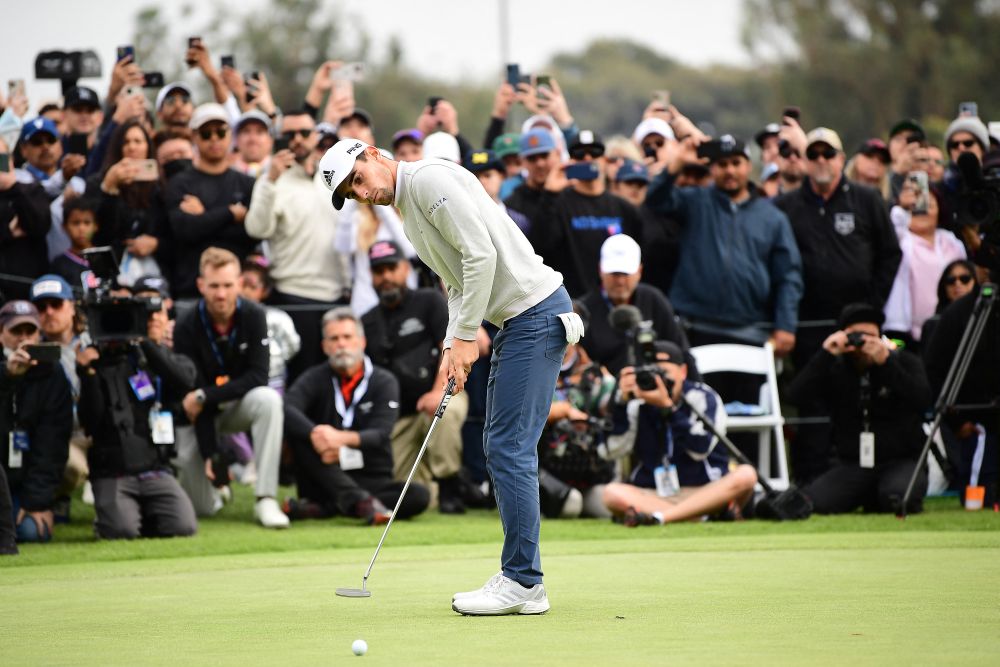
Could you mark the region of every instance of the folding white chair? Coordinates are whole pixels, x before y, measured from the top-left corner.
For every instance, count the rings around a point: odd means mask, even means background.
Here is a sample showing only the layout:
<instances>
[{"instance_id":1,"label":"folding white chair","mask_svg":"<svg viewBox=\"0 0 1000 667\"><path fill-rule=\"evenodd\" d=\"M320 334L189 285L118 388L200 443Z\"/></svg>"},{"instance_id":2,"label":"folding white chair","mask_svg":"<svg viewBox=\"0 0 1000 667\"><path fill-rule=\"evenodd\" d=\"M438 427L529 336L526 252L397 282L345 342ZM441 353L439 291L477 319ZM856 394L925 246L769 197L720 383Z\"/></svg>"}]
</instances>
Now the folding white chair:
<instances>
[{"instance_id":1,"label":"folding white chair","mask_svg":"<svg viewBox=\"0 0 1000 667\"><path fill-rule=\"evenodd\" d=\"M690 350L696 361L698 369L703 376L721 372L732 372L763 376L763 382L760 388L759 407L764 411L760 416L727 415L727 432L756 432L758 436L758 472L777 490L787 489L789 485L788 467L783 434L784 421L780 409L773 346L768 343L761 347L735 344L714 344L695 347ZM729 397L723 396L723 401L732 401Z\"/></svg>"}]
</instances>

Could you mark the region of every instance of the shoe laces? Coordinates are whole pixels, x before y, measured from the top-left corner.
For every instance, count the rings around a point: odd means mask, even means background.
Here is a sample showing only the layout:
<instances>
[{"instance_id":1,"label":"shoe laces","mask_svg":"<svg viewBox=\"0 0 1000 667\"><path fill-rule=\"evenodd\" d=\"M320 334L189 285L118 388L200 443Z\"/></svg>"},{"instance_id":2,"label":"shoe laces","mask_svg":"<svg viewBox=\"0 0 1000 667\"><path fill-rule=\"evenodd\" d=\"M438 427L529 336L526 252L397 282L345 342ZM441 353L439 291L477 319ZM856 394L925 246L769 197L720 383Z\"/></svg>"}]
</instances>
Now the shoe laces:
<instances>
[{"instance_id":1,"label":"shoe laces","mask_svg":"<svg viewBox=\"0 0 1000 667\"><path fill-rule=\"evenodd\" d=\"M491 594L499 592L503 587L505 579L502 573L498 573L491 578L484 586L484 593Z\"/></svg>"}]
</instances>

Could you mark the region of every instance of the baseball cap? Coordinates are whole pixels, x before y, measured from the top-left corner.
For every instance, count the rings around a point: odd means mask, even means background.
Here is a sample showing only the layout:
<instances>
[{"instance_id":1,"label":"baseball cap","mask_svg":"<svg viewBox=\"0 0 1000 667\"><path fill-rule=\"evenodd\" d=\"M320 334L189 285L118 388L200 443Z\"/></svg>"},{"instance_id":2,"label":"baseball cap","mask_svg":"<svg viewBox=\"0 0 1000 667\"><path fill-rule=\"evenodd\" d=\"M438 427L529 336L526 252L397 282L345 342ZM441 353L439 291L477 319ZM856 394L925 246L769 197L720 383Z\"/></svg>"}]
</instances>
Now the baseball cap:
<instances>
[{"instance_id":1,"label":"baseball cap","mask_svg":"<svg viewBox=\"0 0 1000 667\"><path fill-rule=\"evenodd\" d=\"M760 179L763 183L774 177L777 177L779 173L779 166L775 163L767 163L762 167Z\"/></svg>"},{"instance_id":2,"label":"baseball cap","mask_svg":"<svg viewBox=\"0 0 1000 667\"><path fill-rule=\"evenodd\" d=\"M457 139L452 135L446 132L440 131L429 134L423 141L423 155L425 159L436 158L444 159L456 163L461 163L461 153Z\"/></svg>"},{"instance_id":3,"label":"baseball cap","mask_svg":"<svg viewBox=\"0 0 1000 667\"><path fill-rule=\"evenodd\" d=\"M370 266L373 268L380 265L391 264L395 264L406 259L398 245L394 241L388 240L383 240L373 244L368 253Z\"/></svg>"},{"instance_id":4,"label":"baseball cap","mask_svg":"<svg viewBox=\"0 0 1000 667\"><path fill-rule=\"evenodd\" d=\"M647 167L643 164L626 158L622 163L618 170L615 178L616 182L621 182L640 181L644 183L649 183L650 179Z\"/></svg>"},{"instance_id":5,"label":"baseball cap","mask_svg":"<svg viewBox=\"0 0 1000 667\"><path fill-rule=\"evenodd\" d=\"M26 123L21 130L20 141L29 141L36 133L43 132L50 134L57 139L61 138L55 124L52 120L40 116Z\"/></svg>"},{"instance_id":6,"label":"baseball cap","mask_svg":"<svg viewBox=\"0 0 1000 667\"><path fill-rule=\"evenodd\" d=\"M635 129L633 135L633 140L639 145L648 136L652 134L657 134L662 136L668 140L673 140L675 137L674 133L668 123L664 119L655 117L643 120Z\"/></svg>"},{"instance_id":7,"label":"baseball cap","mask_svg":"<svg viewBox=\"0 0 1000 667\"><path fill-rule=\"evenodd\" d=\"M40 328L40 321L39 314L36 307L31 302L23 300L14 300L5 304L0 310L0 328L7 329L17 326L24 323L32 323L36 328Z\"/></svg>"},{"instance_id":8,"label":"baseball cap","mask_svg":"<svg viewBox=\"0 0 1000 667\"><path fill-rule=\"evenodd\" d=\"M739 156L750 160L750 155L749 150L744 142L736 138L730 134L725 134L708 142L707 141L709 153L713 162L723 158L735 157Z\"/></svg>"},{"instance_id":9,"label":"baseball cap","mask_svg":"<svg viewBox=\"0 0 1000 667\"><path fill-rule=\"evenodd\" d=\"M777 136L780 132L780 125L777 123L769 123L754 135L754 140L758 147L763 148L763 144L766 139L771 136Z\"/></svg>"},{"instance_id":10,"label":"baseball cap","mask_svg":"<svg viewBox=\"0 0 1000 667\"><path fill-rule=\"evenodd\" d=\"M336 128L333 124L326 122L321 122L316 125L316 131L319 135L324 136L336 136L337 133Z\"/></svg>"},{"instance_id":11,"label":"baseball cap","mask_svg":"<svg viewBox=\"0 0 1000 667\"><path fill-rule=\"evenodd\" d=\"M399 144L405 141L411 141L419 145L423 143L424 139L423 133L419 130L415 128L406 128L398 131L393 135L391 145L394 151L396 150Z\"/></svg>"},{"instance_id":12,"label":"baseball cap","mask_svg":"<svg viewBox=\"0 0 1000 667\"><path fill-rule=\"evenodd\" d=\"M823 127L819 127L810 131L807 136L807 149L811 146L817 143L825 143L838 151L843 151L842 143L838 134L834 131L828 128Z\"/></svg>"},{"instance_id":13,"label":"baseball cap","mask_svg":"<svg viewBox=\"0 0 1000 667\"><path fill-rule=\"evenodd\" d=\"M520 149L519 153L522 157L526 157L549 152L556 149L556 145L554 139L548 131L542 128L535 128L520 136Z\"/></svg>"},{"instance_id":14,"label":"baseball cap","mask_svg":"<svg viewBox=\"0 0 1000 667\"><path fill-rule=\"evenodd\" d=\"M873 323L880 327L883 325L885 319L883 311L867 303L861 302L857 302L846 305L842 310L838 318L837 325L839 329L843 329L851 325L859 323Z\"/></svg>"},{"instance_id":15,"label":"baseball cap","mask_svg":"<svg viewBox=\"0 0 1000 667\"><path fill-rule=\"evenodd\" d=\"M870 157L877 155L884 164L888 164L891 160L890 154L887 145L881 139L875 138L871 138L866 141L858 148L857 153L863 154Z\"/></svg>"},{"instance_id":16,"label":"baseball cap","mask_svg":"<svg viewBox=\"0 0 1000 667\"><path fill-rule=\"evenodd\" d=\"M70 108L74 106L81 106L85 105L95 109L100 109L100 101L96 92L91 88L79 86L74 86L66 92L64 100L64 108Z\"/></svg>"},{"instance_id":17,"label":"baseball cap","mask_svg":"<svg viewBox=\"0 0 1000 667\"><path fill-rule=\"evenodd\" d=\"M465 157L462 163L463 167L475 174L478 174L492 169L504 172L505 168L502 162L493 151L485 150L479 150L477 151L470 151Z\"/></svg>"},{"instance_id":18,"label":"baseball cap","mask_svg":"<svg viewBox=\"0 0 1000 667\"><path fill-rule=\"evenodd\" d=\"M32 283L30 290L30 298L32 302L47 298L54 299L73 300L74 296L71 287L67 281L59 275L53 274L45 274Z\"/></svg>"},{"instance_id":19,"label":"baseball cap","mask_svg":"<svg viewBox=\"0 0 1000 667\"><path fill-rule=\"evenodd\" d=\"M335 209L340 210L345 202L344 198L337 193L337 189L353 169L357 157L370 146L364 142L351 138L344 138L339 141L324 154L320 161L319 166L325 185L333 192L332 202Z\"/></svg>"},{"instance_id":20,"label":"baseball cap","mask_svg":"<svg viewBox=\"0 0 1000 667\"><path fill-rule=\"evenodd\" d=\"M576 136L573 142L567 149L571 154L578 149L591 147L600 150L602 154L605 148L604 144L599 136L594 132L590 130L580 130Z\"/></svg>"},{"instance_id":21,"label":"baseball cap","mask_svg":"<svg viewBox=\"0 0 1000 667\"><path fill-rule=\"evenodd\" d=\"M257 109L253 109L243 113L236 122L235 127L237 134L245 124L251 122L260 122L270 134L274 128L270 118L262 111Z\"/></svg>"},{"instance_id":22,"label":"baseball cap","mask_svg":"<svg viewBox=\"0 0 1000 667\"><path fill-rule=\"evenodd\" d=\"M161 276L150 275L146 275L137 279L130 288L131 294L136 294L144 292L156 292L163 298L170 298L170 289L168 281Z\"/></svg>"},{"instance_id":23,"label":"baseball cap","mask_svg":"<svg viewBox=\"0 0 1000 667\"><path fill-rule=\"evenodd\" d=\"M224 107L217 103L207 103L197 106L189 123L190 129L197 130L207 123L215 121L229 124L230 118Z\"/></svg>"},{"instance_id":24,"label":"baseball cap","mask_svg":"<svg viewBox=\"0 0 1000 667\"><path fill-rule=\"evenodd\" d=\"M600 255L600 271L605 274L612 273L619 273L632 274L638 271L641 264L641 249L633 238L625 234L617 234L607 238L601 246Z\"/></svg>"},{"instance_id":25,"label":"baseball cap","mask_svg":"<svg viewBox=\"0 0 1000 667\"><path fill-rule=\"evenodd\" d=\"M979 118L966 116L957 118L950 123L945 133L945 143L947 144L953 135L962 131L970 133L980 144L984 151L988 150L990 145L988 129Z\"/></svg>"},{"instance_id":26,"label":"baseball cap","mask_svg":"<svg viewBox=\"0 0 1000 667\"><path fill-rule=\"evenodd\" d=\"M683 365L687 363L683 352L677 344L668 340L657 340L653 342L653 347L658 356L665 353L669 359L657 361L667 361L674 364Z\"/></svg>"},{"instance_id":27,"label":"baseball cap","mask_svg":"<svg viewBox=\"0 0 1000 667\"><path fill-rule=\"evenodd\" d=\"M889 139L905 131L912 131L924 134L924 129L917 121L911 118L907 118L896 122L891 128L889 132Z\"/></svg>"},{"instance_id":28,"label":"baseball cap","mask_svg":"<svg viewBox=\"0 0 1000 667\"><path fill-rule=\"evenodd\" d=\"M364 109L359 107L355 107L352 113L340 121L341 126L346 121L354 119L359 120L370 128L373 128L372 118L370 113Z\"/></svg>"},{"instance_id":29,"label":"baseball cap","mask_svg":"<svg viewBox=\"0 0 1000 667\"><path fill-rule=\"evenodd\" d=\"M165 100L175 91L179 90L185 93L190 98L194 97L191 88L186 84L182 82L171 82L160 89L157 94L155 102L155 107L158 112L160 110Z\"/></svg>"},{"instance_id":30,"label":"baseball cap","mask_svg":"<svg viewBox=\"0 0 1000 667\"><path fill-rule=\"evenodd\" d=\"M492 150L499 160L511 155L518 155L520 148L520 135L516 133L507 133L501 135L495 139L492 146Z\"/></svg>"}]
</instances>

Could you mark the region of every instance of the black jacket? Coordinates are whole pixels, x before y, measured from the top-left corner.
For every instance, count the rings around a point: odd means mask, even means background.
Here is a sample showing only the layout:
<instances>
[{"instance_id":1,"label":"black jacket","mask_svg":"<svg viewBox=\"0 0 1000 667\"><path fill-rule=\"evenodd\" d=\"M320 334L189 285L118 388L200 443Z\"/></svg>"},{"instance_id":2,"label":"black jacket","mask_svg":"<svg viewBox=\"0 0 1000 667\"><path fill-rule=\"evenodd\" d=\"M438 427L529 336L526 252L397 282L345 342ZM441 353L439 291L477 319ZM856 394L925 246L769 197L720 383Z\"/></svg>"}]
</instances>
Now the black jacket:
<instances>
[{"instance_id":1,"label":"black jacket","mask_svg":"<svg viewBox=\"0 0 1000 667\"><path fill-rule=\"evenodd\" d=\"M6 445L14 428L27 431L31 448L23 454L22 468L10 469L7 453L0 457L8 478L12 494L19 496L22 507L27 511L43 511L52 507L57 489L63 478L73 421L73 403L69 383L59 363L39 365L28 370L24 375L14 378L7 375L5 369L0 369L0 439Z\"/></svg>"},{"instance_id":2,"label":"black jacket","mask_svg":"<svg viewBox=\"0 0 1000 667\"><path fill-rule=\"evenodd\" d=\"M391 373L374 365L365 393L358 398L353 422L349 430L358 431L360 438L360 449L364 458L364 475L391 477L393 472L391 433L398 416L399 385ZM342 430L343 418L337 411L333 386L334 372L329 364L325 362L309 369L300 376L288 390L285 396L285 434L287 438L309 441L311 430L322 423Z\"/></svg>"},{"instance_id":3,"label":"black jacket","mask_svg":"<svg viewBox=\"0 0 1000 667\"><path fill-rule=\"evenodd\" d=\"M29 299L30 281L47 272L49 266L46 239L51 223L49 200L41 185L17 183L9 189L0 193L0 272L24 277L28 281L24 283L0 280L0 288L5 299ZM16 238L11 231L10 224L15 216L18 220L18 227L25 235Z\"/></svg>"},{"instance_id":4,"label":"black jacket","mask_svg":"<svg viewBox=\"0 0 1000 667\"><path fill-rule=\"evenodd\" d=\"M118 195L111 195L103 191L98 180L93 188L88 182L88 195L93 191L99 198L100 203L98 213L99 228L93 240L95 246L112 246L119 261L124 256L124 241L143 235L153 236L159 239L167 223L166 209L163 198L163 194L158 183L140 184L128 187L142 188L148 190L145 199L137 192L131 192L127 189Z\"/></svg>"},{"instance_id":5,"label":"black jacket","mask_svg":"<svg viewBox=\"0 0 1000 667\"><path fill-rule=\"evenodd\" d=\"M802 260L804 291L799 306L799 320L822 319L836 319L844 306L856 302L867 302L881 310L889 296L901 258L897 237L880 194L874 189L842 179L831 198L825 202L814 193L807 178L799 189L779 196L773 201L789 218Z\"/></svg>"},{"instance_id":6,"label":"black jacket","mask_svg":"<svg viewBox=\"0 0 1000 667\"><path fill-rule=\"evenodd\" d=\"M143 359L133 350L123 350L121 354L105 353L93 366L94 373L78 367L81 387L78 409L79 422L94 441L88 455L91 477L98 478L133 474L166 468L173 450L171 445L158 446L153 444L149 424L149 414L156 398L139 400L129 383L129 378L135 376L142 367L155 387L158 377L161 385L161 405L176 417L183 413L180 403L184 395L194 387L196 372L193 362L186 357L149 341L140 343Z\"/></svg>"},{"instance_id":7,"label":"black jacket","mask_svg":"<svg viewBox=\"0 0 1000 667\"><path fill-rule=\"evenodd\" d=\"M923 442L922 415L931 405L931 391L920 357L906 351L891 352L884 366L871 366L867 371L870 383L870 427L875 436L875 453L876 465L897 459L917 460ZM819 398L826 400L831 410L832 440L840 461L857 464L859 460L860 434L863 430L862 393L862 373L857 370L849 354L835 356L821 348L789 386L787 395L791 403L801 405Z\"/></svg>"}]
</instances>

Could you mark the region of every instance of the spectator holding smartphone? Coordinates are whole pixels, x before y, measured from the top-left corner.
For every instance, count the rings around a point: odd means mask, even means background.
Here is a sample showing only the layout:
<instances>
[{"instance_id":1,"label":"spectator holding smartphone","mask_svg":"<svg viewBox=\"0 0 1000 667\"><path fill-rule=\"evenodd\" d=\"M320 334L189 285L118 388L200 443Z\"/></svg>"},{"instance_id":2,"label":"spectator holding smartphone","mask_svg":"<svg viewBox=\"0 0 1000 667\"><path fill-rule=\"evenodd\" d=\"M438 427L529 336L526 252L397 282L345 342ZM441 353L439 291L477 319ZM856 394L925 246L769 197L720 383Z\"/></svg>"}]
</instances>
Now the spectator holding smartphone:
<instances>
[{"instance_id":1,"label":"spectator holding smartphone","mask_svg":"<svg viewBox=\"0 0 1000 667\"><path fill-rule=\"evenodd\" d=\"M13 166L13 157L6 143L0 138L0 272L30 279L44 272L48 262L45 239L50 225L49 200L40 184L29 182L21 182ZM22 282L0 280L0 289L7 298L28 298L28 287Z\"/></svg>"},{"instance_id":2,"label":"spectator holding smartphone","mask_svg":"<svg viewBox=\"0 0 1000 667\"><path fill-rule=\"evenodd\" d=\"M56 363L41 363L32 358L28 348L39 343L40 323L37 309L29 301L9 301L0 311L0 336L5 358L5 367L0 379L0 436L9 443L8 456L0 457L10 488L18 542L47 542L52 538L54 518L53 508L68 453L68 444L73 421L73 403L67 378Z\"/></svg>"}]
</instances>

